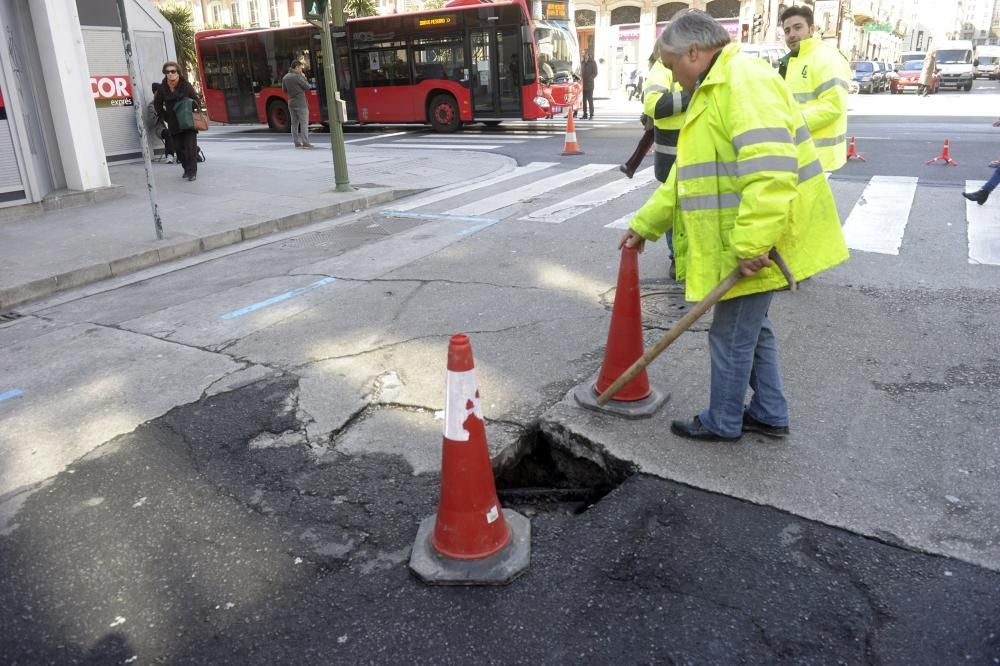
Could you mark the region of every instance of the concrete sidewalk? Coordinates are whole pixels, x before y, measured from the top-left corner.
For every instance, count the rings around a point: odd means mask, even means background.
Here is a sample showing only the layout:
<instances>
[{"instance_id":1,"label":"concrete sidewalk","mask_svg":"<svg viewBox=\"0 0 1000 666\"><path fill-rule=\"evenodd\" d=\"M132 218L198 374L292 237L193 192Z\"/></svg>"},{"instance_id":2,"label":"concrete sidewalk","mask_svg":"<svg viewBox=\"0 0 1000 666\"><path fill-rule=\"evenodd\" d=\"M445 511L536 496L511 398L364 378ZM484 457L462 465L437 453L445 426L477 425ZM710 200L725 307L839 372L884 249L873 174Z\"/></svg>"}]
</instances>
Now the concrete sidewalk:
<instances>
[{"instance_id":1,"label":"concrete sidewalk","mask_svg":"<svg viewBox=\"0 0 1000 666\"><path fill-rule=\"evenodd\" d=\"M111 166L111 180L118 188L106 197L79 197L76 207L71 196L58 202L64 208L25 215L11 209L0 209L0 314L19 304L65 290L272 233L333 218L423 190L502 173L517 166L513 159L499 154L347 146L349 176L355 192L335 193L332 157L327 137L318 134L316 150L297 150L269 135L256 135L239 128L213 127L201 143L208 160L200 165L197 182L182 181L180 165L153 164L165 240L157 242L142 162Z\"/></svg>"}]
</instances>

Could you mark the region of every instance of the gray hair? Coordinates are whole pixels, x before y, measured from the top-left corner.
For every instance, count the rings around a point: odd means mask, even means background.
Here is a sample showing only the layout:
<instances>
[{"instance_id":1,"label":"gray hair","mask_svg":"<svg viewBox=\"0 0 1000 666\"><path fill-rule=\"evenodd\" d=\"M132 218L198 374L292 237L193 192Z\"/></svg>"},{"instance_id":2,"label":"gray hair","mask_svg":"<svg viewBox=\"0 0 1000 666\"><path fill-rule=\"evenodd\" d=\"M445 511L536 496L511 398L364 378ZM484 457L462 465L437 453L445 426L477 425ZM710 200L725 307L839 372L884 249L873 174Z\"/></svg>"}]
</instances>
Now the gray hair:
<instances>
[{"instance_id":1,"label":"gray hair","mask_svg":"<svg viewBox=\"0 0 1000 666\"><path fill-rule=\"evenodd\" d=\"M658 40L658 44L662 50L678 55L685 53L692 47L707 50L722 48L731 42L731 36L721 24L705 13L697 10L689 9L676 14Z\"/></svg>"}]
</instances>

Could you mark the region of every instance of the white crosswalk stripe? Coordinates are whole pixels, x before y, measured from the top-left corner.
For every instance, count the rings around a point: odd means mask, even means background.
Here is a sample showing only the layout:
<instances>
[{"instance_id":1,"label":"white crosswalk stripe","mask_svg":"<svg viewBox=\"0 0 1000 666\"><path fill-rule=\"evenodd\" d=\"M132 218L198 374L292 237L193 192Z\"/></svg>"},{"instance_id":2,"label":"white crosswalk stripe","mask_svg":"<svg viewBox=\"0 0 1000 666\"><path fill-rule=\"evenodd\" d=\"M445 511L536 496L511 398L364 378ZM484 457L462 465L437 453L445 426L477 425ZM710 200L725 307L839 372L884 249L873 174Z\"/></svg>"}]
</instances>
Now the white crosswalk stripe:
<instances>
[{"instance_id":1,"label":"white crosswalk stripe","mask_svg":"<svg viewBox=\"0 0 1000 666\"><path fill-rule=\"evenodd\" d=\"M971 201L966 201L966 215L968 226L969 263L978 264L1000 265L1000 200L991 197L985 204L981 206ZM985 182L981 181L966 181L966 192L977 191Z\"/></svg>"},{"instance_id":2,"label":"white crosswalk stripe","mask_svg":"<svg viewBox=\"0 0 1000 666\"><path fill-rule=\"evenodd\" d=\"M588 164L569 169L566 164L539 162L519 167L503 176L435 191L395 206L396 211L408 211L420 208L423 215L478 219L484 216L500 221L515 219L526 223L558 224L596 224L611 230L626 229L637 211L656 188L652 166L637 172L632 180L624 178L613 164ZM889 261L891 257L908 256L906 238L917 200L920 187L917 177L873 176L866 182L849 179L834 179L831 183L841 211L850 211L844 223L845 238L853 253L869 254L871 261ZM938 221L943 214L948 225L964 225L967 229L967 248L963 246L959 255L971 265L1000 266L1000 198L999 194L983 207L969 201L964 209L945 205L935 215ZM927 213L918 211L912 223L918 228L913 238L918 252L926 229ZM928 184L929 190L920 196L938 198L940 184ZM981 181L967 181L967 191L976 190ZM544 172L554 167L561 167L549 175Z\"/></svg>"},{"instance_id":3,"label":"white crosswalk stripe","mask_svg":"<svg viewBox=\"0 0 1000 666\"><path fill-rule=\"evenodd\" d=\"M849 216L843 228L848 247L855 250L894 255L898 255L916 190L918 179L914 177L873 176Z\"/></svg>"},{"instance_id":4,"label":"white crosswalk stripe","mask_svg":"<svg viewBox=\"0 0 1000 666\"><path fill-rule=\"evenodd\" d=\"M581 214L591 209L609 202L646 185L654 180L653 168L650 167L635 174L632 179L621 178L610 182L600 187L568 200L558 202L524 216L520 220L537 221L560 224L570 218Z\"/></svg>"},{"instance_id":5,"label":"white crosswalk stripe","mask_svg":"<svg viewBox=\"0 0 1000 666\"><path fill-rule=\"evenodd\" d=\"M506 191L448 211L447 213L453 215L473 216L482 215L512 205L536 195L552 191L604 171L610 170L618 165L612 164L589 164L577 168L573 170L530 183L521 187Z\"/></svg>"}]
</instances>

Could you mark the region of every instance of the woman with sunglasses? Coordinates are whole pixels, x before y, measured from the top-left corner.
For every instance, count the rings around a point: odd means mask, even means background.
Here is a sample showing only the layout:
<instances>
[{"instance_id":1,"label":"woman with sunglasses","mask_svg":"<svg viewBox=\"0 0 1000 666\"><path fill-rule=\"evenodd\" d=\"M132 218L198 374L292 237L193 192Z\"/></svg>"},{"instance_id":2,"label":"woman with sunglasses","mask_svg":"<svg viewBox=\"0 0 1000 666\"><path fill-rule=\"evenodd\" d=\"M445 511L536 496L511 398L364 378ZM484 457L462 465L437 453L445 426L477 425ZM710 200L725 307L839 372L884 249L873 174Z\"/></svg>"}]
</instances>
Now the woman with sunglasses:
<instances>
[{"instance_id":1,"label":"woman with sunglasses","mask_svg":"<svg viewBox=\"0 0 1000 666\"><path fill-rule=\"evenodd\" d=\"M192 99L195 110L200 108L199 98L193 87L184 77L178 64L169 60L162 67L164 78L154 98L154 107L159 115L165 119L177 151L178 160L183 166L183 178L189 181L195 181L197 173L197 131L192 128L180 128L174 106L183 99Z\"/></svg>"}]
</instances>

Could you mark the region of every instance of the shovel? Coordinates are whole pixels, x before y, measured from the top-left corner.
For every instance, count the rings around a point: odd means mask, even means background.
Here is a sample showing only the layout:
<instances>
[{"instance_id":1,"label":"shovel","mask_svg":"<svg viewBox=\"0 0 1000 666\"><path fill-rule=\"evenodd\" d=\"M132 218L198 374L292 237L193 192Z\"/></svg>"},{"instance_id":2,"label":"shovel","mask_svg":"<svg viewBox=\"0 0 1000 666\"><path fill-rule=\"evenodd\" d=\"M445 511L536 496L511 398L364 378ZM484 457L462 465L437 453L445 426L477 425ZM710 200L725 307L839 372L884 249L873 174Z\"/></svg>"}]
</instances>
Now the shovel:
<instances>
[{"instance_id":1,"label":"shovel","mask_svg":"<svg viewBox=\"0 0 1000 666\"><path fill-rule=\"evenodd\" d=\"M742 275L738 266L704 298L700 301L686 314L612 384L596 400L597 405L604 406L611 398L644 369L709 309L713 306L741 279ZM772 248L767 255L778 267L788 282L790 291L797 291L797 283L788 266L776 249Z\"/></svg>"}]
</instances>

